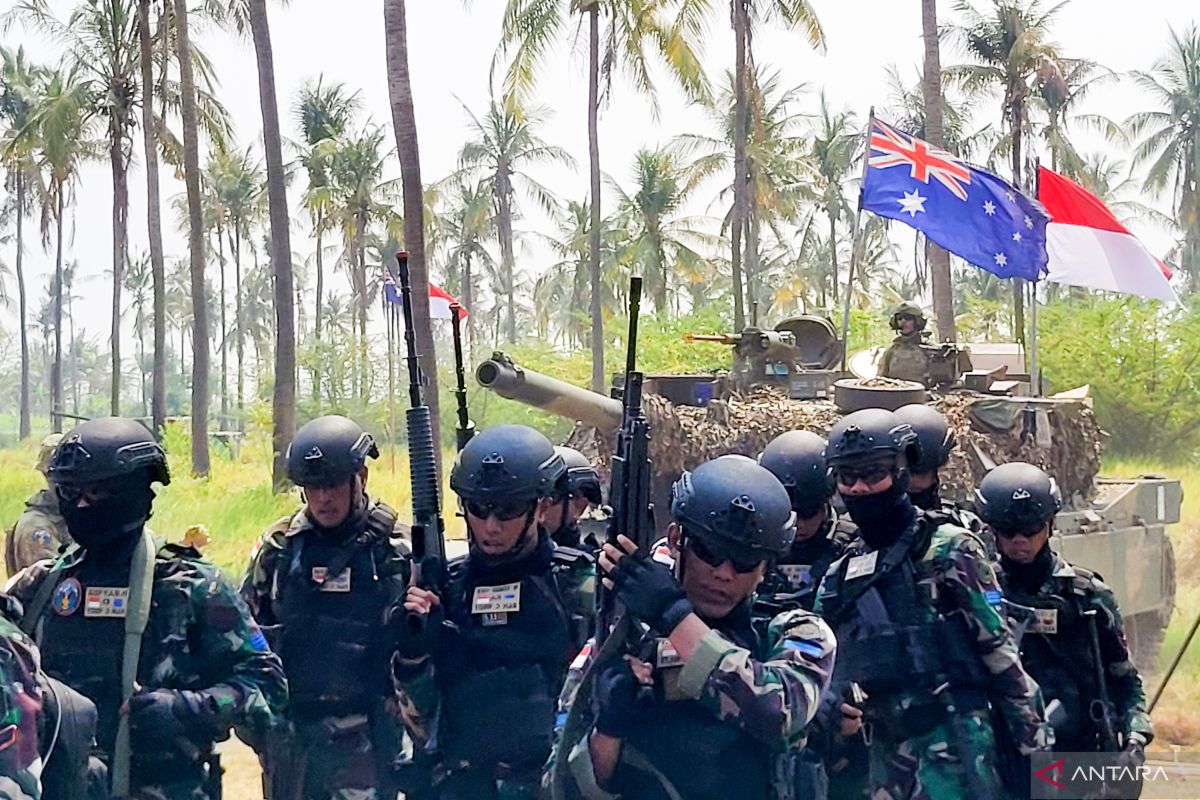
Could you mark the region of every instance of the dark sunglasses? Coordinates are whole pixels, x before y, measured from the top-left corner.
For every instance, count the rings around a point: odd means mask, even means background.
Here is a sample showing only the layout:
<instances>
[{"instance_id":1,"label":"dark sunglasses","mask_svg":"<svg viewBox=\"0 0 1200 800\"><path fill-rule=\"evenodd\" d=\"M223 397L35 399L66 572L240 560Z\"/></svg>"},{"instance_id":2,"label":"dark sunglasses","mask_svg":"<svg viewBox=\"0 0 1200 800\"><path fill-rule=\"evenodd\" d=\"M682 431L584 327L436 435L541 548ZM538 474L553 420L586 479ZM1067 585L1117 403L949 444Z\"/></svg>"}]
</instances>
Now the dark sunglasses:
<instances>
[{"instance_id":1,"label":"dark sunglasses","mask_svg":"<svg viewBox=\"0 0 1200 800\"><path fill-rule=\"evenodd\" d=\"M909 314L902 314L897 316L897 321L911 321L915 322L916 318Z\"/></svg>"},{"instance_id":2,"label":"dark sunglasses","mask_svg":"<svg viewBox=\"0 0 1200 800\"><path fill-rule=\"evenodd\" d=\"M733 557L727 554L716 551L699 539L692 538L687 540L687 545L691 552L705 563L714 568L718 568L727 561L730 562L736 572L743 574L751 573L764 563L763 559L757 559L749 560Z\"/></svg>"},{"instance_id":3,"label":"dark sunglasses","mask_svg":"<svg viewBox=\"0 0 1200 800\"><path fill-rule=\"evenodd\" d=\"M1042 532L1043 528L1041 527L1031 531L1025 530L1018 530L998 529L993 527L992 529L996 536L1005 539L1012 539L1017 537L1032 538Z\"/></svg>"},{"instance_id":4,"label":"dark sunglasses","mask_svg":"<svg viewBox=\"0 0 1200 800\"><path fill-rule=\"evenodd\" d=\"M464 505L468 514L477 518L486 520L490 516L494 516L501 522L511 521L531 513L537 504L526 501L500 501L485 503L474 501L467 501Z\"/></svg>"},{"instance_id":5,"label":"dark sunglasses","mask_svg":"<svg viewBox=\"0 0 1200 800\"><path fill-rule=\"evenodd\" d=\"M834 468L834 475L839 484L846 486L852 486L860 480L870 486L878 483L893 472L893 465L881 463L875 463L859 466L839 466Z\"/></svg>"}]
</instances>

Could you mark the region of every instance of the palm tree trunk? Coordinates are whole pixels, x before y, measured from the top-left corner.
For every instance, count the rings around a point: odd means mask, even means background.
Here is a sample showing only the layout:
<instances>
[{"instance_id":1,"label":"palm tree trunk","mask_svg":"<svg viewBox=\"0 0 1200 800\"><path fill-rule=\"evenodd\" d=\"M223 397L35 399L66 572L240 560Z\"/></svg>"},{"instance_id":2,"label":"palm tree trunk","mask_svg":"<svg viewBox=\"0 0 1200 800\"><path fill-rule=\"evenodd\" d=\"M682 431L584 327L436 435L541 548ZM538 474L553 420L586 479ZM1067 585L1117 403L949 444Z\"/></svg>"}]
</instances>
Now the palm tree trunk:
<instances>
[{"instance_id":1,"label":"palm tree trunk","mask_svg":"<svg viewBox=\"0 0 1200 800\"><path fill-rule=\"evenodd\" d=\"M1010 124L1010 129L1012 144L1012 167L1013 183L1020 189L1024 188L1022 176L1022 155L1021 151L1023 131L1023 104L1018 100L1012 104ZM1026 338L1024 304L1024 280L1020 278L1013 278L1011 282L1013 300L1015 337L1023 348L1027 346Z\"/></svg>"},{"instance_id":2,"label":"palm tree trunk","mask_svg":"<svg viewBox=\"0 0 1200 800\"><path fill-rule=\"evenodd\" d=\"M943 127L943 101L940 76L940 47L937 28L936 0L922 0L922 21L924 44L924 58L922 91L925 113L925 133L927 141L940 148L945 146ZM935 243L928 242L926 251L933 293L933 309L936 320L938 337L942 341L956 341L952 279L949 253Z\"/></svg>"},{"instance_id":3,"label":"palm tree trunk","mask_svg":"<svg viewBox=\"0 0 1200 800\"><path fill-rule=\"evenodd\" d=\"M188 24L187 0L174 0L176 23L176 52L180 68L184 149L184 167L188 206L190 266L190 283L193 313L192 350L193 348L191 407L192 471L197 477L206 477L210 469L208 438L209 379L210 363L208 312L204 278L205 260L205 246L200 191L200 173L196 102Z\"/></svg>"},{"instance_id":4,"label":"palm tree trunk","mask_svg":"<svg viewBox=\"0 0 1200 800\"><path fill-rule=\"evenodd\" d=\"M440 420L435 349L429 309L429 276L425 257L423 191L420 170L417 130L408 60L405 0L384 0L385 35L389 92L394 130L402 173L404 228L413 292L413 316L417 351L425 366L426 389L424 399L430 410L440 486L441 473Z\"/></svg>"},{"instance_id":5,"label":"palm tree trunk","mask_svg":"<svg viewBox=\"0 0 1200 800\"><path fill-rule=\"evenodd\" d=\"M128 247L128 176L126 159L123 149L123 128L115 121L110 123L110 156L113 186L112 222L113 226L113 281L110 341L112 358L111 397L111 412L115 417L120 414L121 366L120 341L121 299L126 256Z\"/></svg>"},{"instance_id":6,"label":"palm tree trunk","mask_svg":"<svg viewBox=\"0 0 1200 800\"><path fill-rule=\"evenodd\" d=\"M516 343L515 298L514 263L511 197L511 185L506 174L497 175L496 190L498 206L498 224L502 254L502 271L506 301L505 319L506 337L509 343Z\"/></svg>"},{"instance_id":7,"label":"palm tree trunk","mask_svg":"<svg viewBox=\"0 0 1200 800\"><path fill-rule=\"evenodd\" d=\"M161 207L156 136L153 125L153 60L149 13L150 0L139 0L138 17L142 101L142 122L145 166L147 183L147 218L153 287L153 367L151 401L152 429L160 436L165 420L166 364L165 273L161 223Z\"/></svg>"},{"instance_id":8,"label":"palm tree trunk","mask_svg":"<svg viewBox=\"0 0 1200 800\"><path fill-rule=\"evenodd\" d=\"M316 222L316 277L315 328L314 342L321 343L323 307L324 281L323 258L323 232L324 220L323 213L319 211ZM315 404L319 407L320 401L320 370L319 366L312 371L312 397Z\"/></svg>"},{"instance_id":9,"label":"palm tree trunk","mask_svg":"<svg viewBox=\"0 0 1200 800\"><path fill-rule=\"evenodd\" d=\"M23 254L23 222L25 203L25 190L24 175L18 172L16 176L16 247L15 268L18 286L21 360L20 369L19 432L20 439L26 439L31 433L30 395L30 368L28 334L26 325L27 311L27 297L24 277Z\"/></svg>"},{"instance_id":10,"label":"palm tree trunk","mask_svg":"<svg viewBox=\"0 0 1200 800\"><path fill-rule=\"evenodd\" d=\"M757 182L750 179L749 184L752 190L748 192L748 217L745 225L744 270L746 276L748 308L751 318L751 324L757 324L756 304L761 302L762 296L759 266L760 216L758 212L755 187Z\"/></svg>"},{"instance_id":11,"label":"palm tree trunk","mask_svg":"<svg viewBox=\"0 0 1200 800\"><path fill-rule=\"evenodd\" d=\"M470 313L466 319L467 341L467 357L469 359L474 347L474 325L473 320L475 315L472 276L472 260L469 250L465 256L462 269L461 282L464 306Z\"/></svg>"},{"instance_id":12,"label":"palm tree trunk","mask_svg":"<svg viewBox=\"0 0 1200 800\"><path fill-rule=\"evenodd\" d=\"M603 311L602 306L602 278L600 258L602 215L601 210L601 180L598 123L599 101L600 24L599 17L600 4L598 0L589 9L589 60L588 117L590 192L589 264L592 371L592 390L603 394L605 386Z\"/></svg>"},{"instance_id":13,"label":"palm tree trunk","mask_svg":"<svg viewBox=\"0 0 1200 800\"><path fill-rule=\"evenodd\" d=\"M369 391L368 384L368 362L367 353L368 349L366 328L368 315L367 282L365 255L366 246L365 241L367 222L364 215L360 214L356 217L355 244L355 258L357 266L358 298L358 347L356 355L359 381L358 390L360 399L367 400Z\"/></svg>"},{"instance_id":14,"label":"palm tree trunk","mask_svg":"<svg viewBox=\"0 0 1200 800\"><path fill-rule=\"evenodd\" d=\"M832 302L836 305L839 301L839 273L840 269L838 261L837 242L837 210L834 206L826 209L829 222L829 236L831 264L832 292L831 291Z\"/></svg>"},{"instance_id":15,"label":"palm tree trunk","mask_svg":"<svg viewBox=\"0 0 1200 800\"><path fill-rule=\"evenodd\" d=\"M62 432L62 417L57 414L63 410L62 383L62 353L63 269L62 265L63 253L63 217L64 209L63 196L64 186L58 185L57 210L57 226L56 259L54 286L54 352L51 376L50 419L52 431L56 433Z\"/></svg>"},{"instance_id":16,"label":"palm tree trunk","mask_svg":"<svg viewBox=\"0 0 1200 800\"><path fill-rule=\"evenodd\" d=\"M734 142L734 205L731 220L731 264L733 289L735 329L741 331L745 326L745 319L741 265L742 235L746 209L746 146L748 109L746 87L748 20L747 0L732 0L732 19L735 35L735 119Z\"/></svg>"},{"instance_id":17,"label":"palm tree trunk","mask_svg":"<svg viewBox=\"0 0 1200 800\"><path fill-rule=\"evenodd\" d=\"M235 313L237 372L236 383L236 408L238 416L237 425L238 430L244 430L244 344L242 302L242 275L240 259L240 249L241 239L239 227L235 226L234 235L235 239L234 248L235 278Z\"/></svg>"},{"instance_id":18,"label":"palm tree trunk","mask_svg":"<svg viewBox=\"0 0 1200 800\"><path fill-rule=\"evenodd\" d=\"M227 339L229 329L227 323L226 263L224 247L224 227L218 215L216 228L218 251L220 306L220 326L221 332L219 340L221 367L221 421L217 427L224 427L228 415L228 358Z\"/></svg>"}]
</instances>

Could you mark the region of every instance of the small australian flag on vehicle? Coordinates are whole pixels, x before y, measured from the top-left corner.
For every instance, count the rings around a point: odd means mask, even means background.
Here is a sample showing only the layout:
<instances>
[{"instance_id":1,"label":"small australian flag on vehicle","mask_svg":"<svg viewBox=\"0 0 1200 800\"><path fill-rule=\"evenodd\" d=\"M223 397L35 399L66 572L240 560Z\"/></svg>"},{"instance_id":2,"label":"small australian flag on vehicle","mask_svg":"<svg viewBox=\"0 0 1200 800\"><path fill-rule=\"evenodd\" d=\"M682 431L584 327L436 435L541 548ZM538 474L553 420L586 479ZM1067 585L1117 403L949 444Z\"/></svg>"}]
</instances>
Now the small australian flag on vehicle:
<instances>
[{"instance_id":1,"label":"small australian flag on vehicle","mask_svg":"<svg viewBox=\"0 0 1200 800\"><path fill-rule=\"evenodd\" d=\"M1050 217L1040 205L1006 181L978 167L964 163L948 153L872 117L862 195L863 208L878 215L903 222L967 262L1003 278L1037 279L1047 270L1046 227Z\"/></svg>"}]
</instances>

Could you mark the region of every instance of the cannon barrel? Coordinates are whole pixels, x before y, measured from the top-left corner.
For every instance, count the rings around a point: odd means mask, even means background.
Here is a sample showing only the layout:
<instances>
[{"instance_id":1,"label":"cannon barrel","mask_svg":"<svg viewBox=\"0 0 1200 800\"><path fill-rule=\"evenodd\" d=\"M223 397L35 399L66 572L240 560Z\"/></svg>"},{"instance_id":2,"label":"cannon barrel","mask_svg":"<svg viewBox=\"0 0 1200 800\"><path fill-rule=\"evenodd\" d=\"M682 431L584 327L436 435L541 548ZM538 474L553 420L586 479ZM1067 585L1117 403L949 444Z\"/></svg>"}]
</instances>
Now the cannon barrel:
<instances>
[{"instance_id":1,"label":"cannon barrel","mask_svg":"<svg viewBox=\"0 0 1200 800\"><path fill-rule=\"evenodd\" d=\"M476 370L476 378L479 384L503 397L521 402L608 432L617 431L621 422L623 410L619 401L522 367L502 352L495 352L491 358L481 363Z\"/></svg>"}]
</instances>

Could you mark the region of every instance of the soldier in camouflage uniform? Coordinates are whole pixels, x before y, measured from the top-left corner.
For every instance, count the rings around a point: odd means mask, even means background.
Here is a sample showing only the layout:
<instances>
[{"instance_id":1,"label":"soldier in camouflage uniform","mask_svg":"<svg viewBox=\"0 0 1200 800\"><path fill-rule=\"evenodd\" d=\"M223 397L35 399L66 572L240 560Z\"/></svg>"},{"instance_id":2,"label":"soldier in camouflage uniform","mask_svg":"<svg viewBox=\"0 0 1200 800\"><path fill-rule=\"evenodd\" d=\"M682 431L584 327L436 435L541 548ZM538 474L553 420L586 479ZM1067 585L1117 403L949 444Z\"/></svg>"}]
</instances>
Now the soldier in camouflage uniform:
<instances>
[{"instance_id":1,"label":"soldier in camouflage uniform","mask_svg":"<svg viewBox=\"0 0 1200 800\"><path fill-rule=\"evenodd\" d=\"M940 799L1005 796L995 762L996 746L993 718L1000 719L1023 756L1047 747L1051 736L1041 717L1036 686L1021 666L1016 646L1000 609L1002 597L993 571L977 539L944 516L915 508L906 492L907 464L919 460L917 436L891 412L872 408L847 415L832 428L826 455L835 483L861 536L827 572L816 606L834 628L840 645L836 677L857 682L867 694L865 712L872 731L870 781L874 800Z\"/></svg>"},{"instance_id":2,"label":"soldier in camouflage uniform","mask_svg":"<svg viewBox=\"0 0 1200 800\"><path fill-rule=\"evenodd\" d=\"M994 547L979 518L970 510L940 496L940 469L946 466L956 445L956 437L947 420L937 409L923 403L904 405L895 411L896 418L910 425L918 439L920 454L917 462L909 465L908 495L917 508L928 511L939 511L951 519L955 525L967 529L982 539L989 554L994 554Z\"/></svg>"},{"instance_id":3,"label":"soldier in camouflage uniform","mask_svg":"<svg viewBox=\"0 0 1200 800\"><path fill-rule=\"evenodd\" d=\"M555 445L555 451L562 457L567 468L566 479L552 505L547 509L543 522L555 543L564 547L579 548L593 553L599 546L593 537L585 537L580 529L580 519L589 508L602 505L602 493L599 477L595 469L581 452L573 448Z\"/></svg>"},{"instance_id":4,"label":"soldier in camouflage uniform","mask_svg":"<svg viewBox=\"0 0 1200 800\"><path fill-rule=\"evenodd\" d=\"M25 503L26 508L8 535L5 548L5 562L9 577L39 560L54 557L64 545L72 541L66 529L65 523L59 510L58 498L52 486L48 485L28 498ZM62 438L62 434L51 434L42 440L35 468L45 477L55 448Z\"/></svg>"},{"instance_id":5,"label":"soldier in camouflage uniform","mask_svg":"<svg viewBox=\"0 0 1200 800\"><path fill-rule=\"evenodd\" d=\"M889 326L898 333L893 341L885 351L882 358L880 372L883 377L912 381L925 384L928 378L928 356L921 348L927 323L923 310L912 301L905 301L894 308L889 319Z\"/></svg>"},{"instance_id":6,"label":"soldier in camouflage uniform","mask_svg":"<svg viewBox=\"0 0 1200 800\"><path fill-rule=\"evenodd\" d=\"M68 433L56 451L49 469L70 534L76 542L54 563L40 562L18 574L11 590L25 608L20 624L38 643L46 672L90 698L98 708L97 756L108 765L115 792L140 800L209 800L220 783L213 771L212 748L236 723L252 736L263 734L287 699L282 667L242 600L214 566L187 547L158 546L143 532L153 504L152 482L169 483L165 453L143 426L126 418L103 418L84 422ZM136 677L123 674L136 653Z\"/></svg>"},{"instance_id":7,"label":"soldier in camouflage uniform","mask_svg":"<svg viewBox=\"0 0 1200 800\"><path fill-rule=\"evenodd\" d=\"M433 763L430 794L443 800L531 798L538 796L541 769L550 751L556 699L570 662L586 640L594 613L594 560L584 552L556 545L539 521L562 488L568 468L545 436L525 426L503 425L480 432L458 454L449 483L459 498L468 529L469 554L449 564L448 577L443 586L409 588L405 607L411 613L395 666L405 721L419 754Z\"/></svg>"},{"instance_id":8,"label":"soldier in camouflage uniform","mask_svg":"<svg viewBox=\"0 0 1200 800\"><path fill-rule=\"evenodd\" d=\"M826 440L810 431L791 431L774 438L759 456L759 463L774 474L788 491L796 518L796 537L786 553L778 560L758 591L755 602L757 620L797 607L812 610L824 574L854 537L855 529L851 521L839 518L830 501L834 491L829 479L825 456ZM866 788L867 752L861 733L862 709L845 701L852 691L846 682L836 682L826 690L810 731L807 748L796 753L796 797L816 799L865 797Z\"/></svg>"},{"instance_id":9,"label":"soldier in camouflage uniform","mask_svg":"<svg viewBox=\"0 0 1200 800\"><path fill-rule=\"evenodd\" d=\"M674 568L645 557L628 537L605 545L599 560L617 602L654 633L636 642L627 638L626 654L593 665L590 647L573 665L560 699L560 729L550 775L581 797L599 800L620 796L651 800L674 797L698 800L738 797L759 800L790 797L793 788L786 772L790 748L799 747L833 668L835 644L829 628L812 613L798 608L776 616L761 636L751 620L752 595L773 561L786 551L794 535L794 518L785 488L765 469L742 456L723 456L684 473L673 489L668 539L674 555ZM576 714L587 715L581 740L562 740ZM594 696L595 715L584 697L585 689Z\"/></svg>"},{"instance_id":10,"label":"soldier in camouflage uniform","mask_svg":"<svg viewBox=\"0 0 1200 800\"><path fill-rule=\"evenodd\" d=\"M273 732L263 759L270 799L295 800L394 800L396 791L391 766L400 753L402 728L389 666L395 647L395 632L387 622L403 604L409 573L407 527L397 521L397 512L366 494L367 459L379 457L374 439L351 419L330 414L311 421L299 429L285 454L289 479L304 490L305 506L267 528L253 557L240 592L284 663L289 683L288 723Z\"/></svg>"},{"instance_id":11,"label":"soldier in camouflage uniform","mask_svg":"<svg viewBox=\"0 0 1200 800\"><path fill-rule=\"evenodd\" d=\"M1132 766L1141 766L1145 746L1154 738L1142 682L1131 658L1122 627L1121 617L1113 593L1098 574L1070 564L1050 548L1049 540L1055 514L1062 508L1056 482L1040 468L1020 461L997 466L985 476L977 491L977 508L996 536L1001 555L1001 581L1007 599L1036 610L1021 639L1021 660L1040 686L1047 703L1057 700L1063 705L1063 721L1055 725L1055 750L1065 752L1123 751L1122 758ZM1107 711L1112 731L1105 731L1096 712L1102 705L1099 675L1102 671L1111 706ZM1098 671L1094 655L1097 647L1102 665Z\"/></svg>"}]
</instances>

